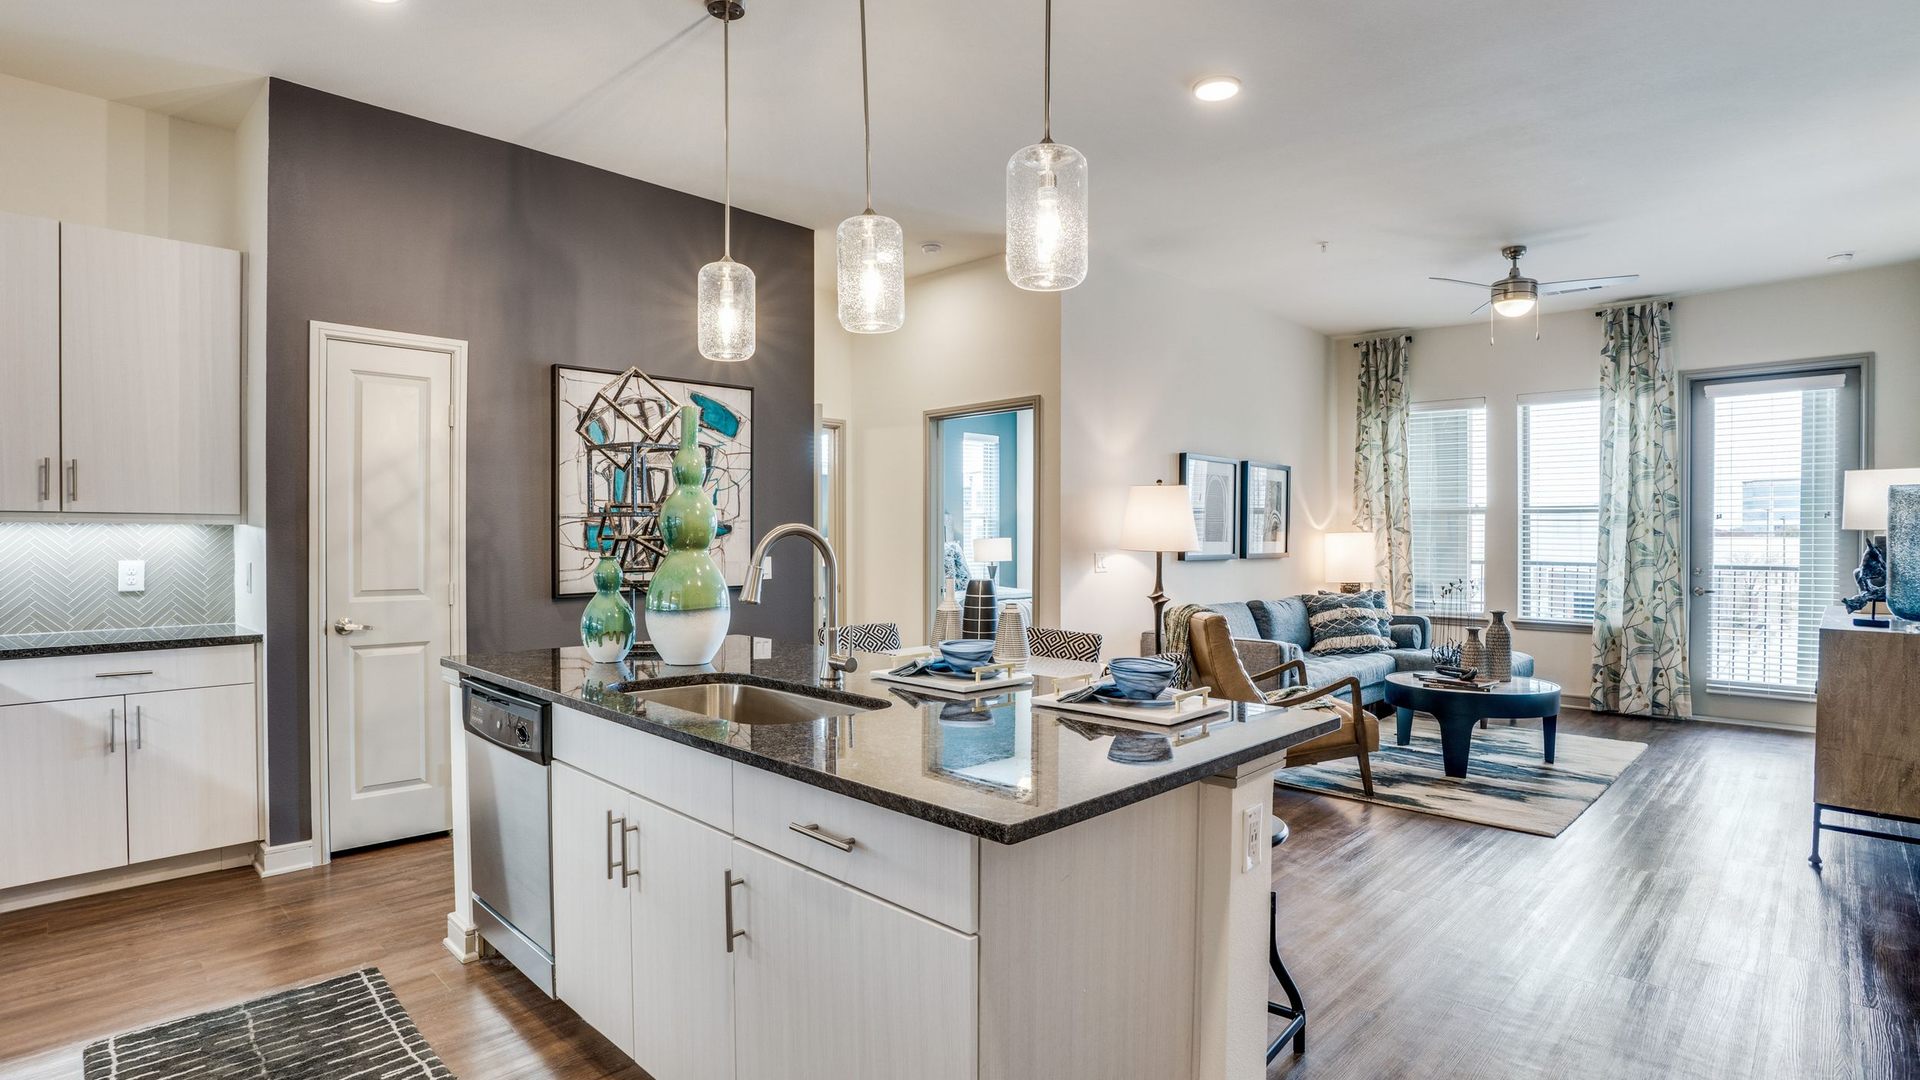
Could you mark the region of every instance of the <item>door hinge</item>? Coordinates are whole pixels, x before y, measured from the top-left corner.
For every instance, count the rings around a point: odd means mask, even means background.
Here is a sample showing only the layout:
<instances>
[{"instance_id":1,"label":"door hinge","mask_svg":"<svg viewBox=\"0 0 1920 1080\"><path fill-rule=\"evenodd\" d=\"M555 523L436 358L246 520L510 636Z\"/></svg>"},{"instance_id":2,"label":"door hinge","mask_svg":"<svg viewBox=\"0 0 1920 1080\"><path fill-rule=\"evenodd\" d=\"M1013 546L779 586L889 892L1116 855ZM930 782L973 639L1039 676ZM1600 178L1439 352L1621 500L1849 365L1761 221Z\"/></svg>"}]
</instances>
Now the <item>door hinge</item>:
<instances>
[{"instance_id":1,"label":"door hinge","mask_svg":"<svg viewBox=\"0 0 1920 1080\"><path fill-rule=\"evenodd\" d=\"M448 586L448 606L451 608L456 606L456 583L450 580Z\"/></svg>"},{"instance_id":2,"label":"door hinge","mask_svg":"<svg viewBox=\"0 0 1920 1080\"><path fill-rule=\"evenodd\" d=\"M455 413L455 405L450 402L447 412L447 426L451 429L456 428Z\"/></svg>"}]
</instances>

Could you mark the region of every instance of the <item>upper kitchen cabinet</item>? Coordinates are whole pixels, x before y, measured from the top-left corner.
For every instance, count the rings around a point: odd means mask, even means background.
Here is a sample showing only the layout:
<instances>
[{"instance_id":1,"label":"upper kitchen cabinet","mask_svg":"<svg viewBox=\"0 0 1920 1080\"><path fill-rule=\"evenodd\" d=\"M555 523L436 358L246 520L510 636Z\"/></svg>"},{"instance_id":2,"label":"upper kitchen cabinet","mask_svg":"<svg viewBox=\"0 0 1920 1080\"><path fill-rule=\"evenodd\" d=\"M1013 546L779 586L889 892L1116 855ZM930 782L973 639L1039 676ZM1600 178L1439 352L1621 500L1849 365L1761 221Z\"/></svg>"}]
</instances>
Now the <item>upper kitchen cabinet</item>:
<instances>
[{"instance_id":1,"label":"upper kitchen cabinet","mask_svg":"<svg viewBox=\"0 0 1920 1080\"><path fill-rule=\"evenodd\" d=\"M52 511L60 508L55 476L60 468L59 357L60 342L59 271L59 225L55 221L0 213L0 384L6 389L0 395L0 512Z\"/></svg>"},{"instance_id":2,"label":"upper kitchen cabinet","mask_svg":"<svg viewBox=\"0 0 1920 1080\"><path fill-rule=\"evenodd\" d=\"M238 515L241 509L241 258L229 250L86 226L62 225L60 229L59 416L63 460L56 479L63 510L91 514Z\"/></svg>"}]
</instances>

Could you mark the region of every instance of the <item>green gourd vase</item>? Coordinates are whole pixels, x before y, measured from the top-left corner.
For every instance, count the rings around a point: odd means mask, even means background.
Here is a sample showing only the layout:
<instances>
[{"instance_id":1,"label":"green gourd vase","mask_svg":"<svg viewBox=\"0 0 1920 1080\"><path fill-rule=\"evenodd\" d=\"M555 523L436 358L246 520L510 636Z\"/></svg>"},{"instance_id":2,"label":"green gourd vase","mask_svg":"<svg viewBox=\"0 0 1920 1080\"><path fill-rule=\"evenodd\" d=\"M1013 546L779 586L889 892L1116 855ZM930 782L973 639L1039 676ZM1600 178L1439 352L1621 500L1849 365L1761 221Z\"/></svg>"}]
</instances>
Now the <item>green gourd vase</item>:
<instances>
[{"instance_id":1,"label":"green gourd vase","mask_svg":"<svg viewBox=\"0 0 1920 1080\"><path fill-rule=\"evenodd\" d=\"M636 624L634 609L621 593L624 577L620 563L612 557L603 555L594 568L595 595L588 602L581 618L581 639L590 659L597 663L612 663L623 659L630 650L635 636Z\"/></svg>"},{"instance_id":2,"label":"green gourd vase","mask_svg":"<svg viewBox=\"0 0 1920 1080\"><path fill-rule=\"evenodd\" d=\"M668 551L656 567L647 592L646 621L649 638L665 664L696 667L710 663L724 642L730 620L730 593L723 573L709 553L718 527L718 508L704 487L706 459L697 442L699 411L688 405L681 410L681 440L672 464L676 486L660 507L660 531Z\"/></svg>"}]
</instances>

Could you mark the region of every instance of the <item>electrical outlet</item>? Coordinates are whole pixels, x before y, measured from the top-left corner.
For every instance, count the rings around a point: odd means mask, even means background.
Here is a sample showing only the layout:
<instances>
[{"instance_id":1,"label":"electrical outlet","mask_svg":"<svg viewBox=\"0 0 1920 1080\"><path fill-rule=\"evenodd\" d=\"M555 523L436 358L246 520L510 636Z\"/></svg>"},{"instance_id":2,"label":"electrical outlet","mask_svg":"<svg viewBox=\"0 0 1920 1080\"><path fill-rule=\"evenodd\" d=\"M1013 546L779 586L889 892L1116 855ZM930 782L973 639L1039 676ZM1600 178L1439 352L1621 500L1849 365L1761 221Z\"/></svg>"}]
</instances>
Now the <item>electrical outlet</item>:
<instances>
[{"instance_id":1,"label":"electrical outlet","mask_svg":"<svg viewBox=\"0 0 1920 1080\"><path fill-rule=\"evenodd\" d=\"M772 638L760 637L752 637L752 658L758 660L771 659L773 643Z\"/></svg>"},{"instance_id":2,"label":"electrical outlet","mask_svg":"<svg viewBox=\"0 0 1920 1080\"><path fill-rule=\"evenodd\" d=\"M145 588L145 560L118 560L118 591L123 593L143 592Z\"/></svg>"},{"instance_id":3,"label":"electrical outlet","mask_svg":"<svg viewBox=\"0 0 1920 1080\"><path fill-rule=\"evenodd\" d=\"M1108 569L1107 562L1108 554L1104 552L1095 552L1094 559L1093 573L1098 574L1104 574L1108 573Z\"/></svg>"},{"instance_id":4,"label":"electrical outlet","mask_svg":"<svg viewBox=\"0 0 1920 1080\"><path fill-rule=\"evenodd\" d=\"M1258 805L1246 807L1243 813L1243 827L1245 847L1243 861L1243 873L1253 872L1259 865L1261 853L1267 839L1265 825L1265 807Z\"/></svg>"}]
</instances>

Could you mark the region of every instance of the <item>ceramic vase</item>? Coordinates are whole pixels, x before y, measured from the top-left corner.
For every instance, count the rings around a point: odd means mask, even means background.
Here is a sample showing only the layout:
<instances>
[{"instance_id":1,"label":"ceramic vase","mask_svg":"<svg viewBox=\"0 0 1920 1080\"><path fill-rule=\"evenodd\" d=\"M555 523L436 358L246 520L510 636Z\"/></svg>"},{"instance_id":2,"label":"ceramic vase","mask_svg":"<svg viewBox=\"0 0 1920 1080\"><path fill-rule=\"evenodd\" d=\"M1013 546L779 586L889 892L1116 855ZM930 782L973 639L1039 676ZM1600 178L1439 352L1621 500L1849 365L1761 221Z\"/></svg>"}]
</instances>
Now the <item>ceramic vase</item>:
<instances>
[{"instance_id":1,"label":"ceramic vase","mask_svg":"<svg viewBox=\"0 0 1920 1080\"><path fill-rule=\"evenodd\" d=\"M1483 671L1486 660L1486 652L1480 636L1480 627L1470 625L1465 628L1466 637L1460 648L1460 657L1459 664L1461 668L1479 672Z\"/></svg>"},{"instance_id":2,"label":"ceramic vase","mask_svg":"<svg viewBox=\"0 0 1920 1080\"><path fill-rule=\"evenodd\" d=\"M962 616L962 637L968 639L992 640L997 630L997 616L995 586L991 579L980 578L969 581Z\"/></svg>"},{"instance_id":3,"label":"ceramic vase","mask_svg":"<svg viewBox=\"0 0 1920 1080\"><path fill-rule=\"evenodd\" d=\"M1490 611L1490 624L1486 629L1484 650L1488 676L1499 683L1509 681L1512 676L1512 641L1511 630L1505 619L1507 613L1503 611Z\"/></svg>"},{"instance_id":4,"label":"ceramic vase","mask_svg":"<svg viewBox=\"0 0 1920 1080\"><path fill-rule=\"evenodd\" d=\"M1888 502L1886 604L1898 618L1910 621L1920 621L1920 485L1894 485L1889 488Z\"/></svg>"},{"instance_id":5,"label":"ceramic vase","mask_svg":"<svg viewBox=\"0 0 1920 1080\"><path fill-rule=\"evenodd\" d=\"M710 664L725 639L730 619L730 596L724 574L709 554L718 524L718 510L705 488L705 456L697 445L698 409L688 406L681 409L681 444L673 459L674 489L660 505L660 532L668 551L657 565L647 590L646 623L651 641L664 663L680 667Z\"/></svg>"},{"instance_id":6,"label":"ceramic vase","mask_svg":"<svg viewBox=\"0 0 1920 1080\"><path fill-rule=\"evenodd\" d=\"M930 641L934 643L961 638L962 631L962 615L950 582L943 591L942 598L936 610Z\"/></svg>"},{"instance_id":7,"label":"ceramic vase","mask_svg":"<svg viewBox=\"0 0 1920 1080\"><path fill-rule=\"evenodd\" d=\"M1024 671L1031 656L1028 644L1024 617L1017 603L1009 602L1001 607L993 655L994 661L1014 664Z\"/></svg>"},{"instance_id":8,"label":"ceramic vase","mask_svg":"<svg viewBox=\"0 0 1920 1080\"><path fill-rule=\"evenodd\" d=\"M589 658L597 664L614 663L624 658L632 647L636 627L634 610L621 591L624 581L622 569L617 559L603 555L596 564L593 575L597 593L588 601L581 619L581 639Z\"/></svg>"}]
</instances>

